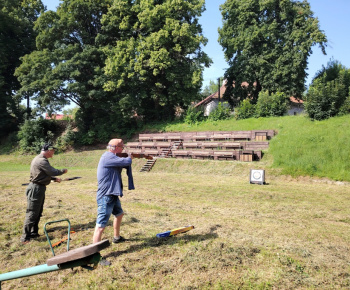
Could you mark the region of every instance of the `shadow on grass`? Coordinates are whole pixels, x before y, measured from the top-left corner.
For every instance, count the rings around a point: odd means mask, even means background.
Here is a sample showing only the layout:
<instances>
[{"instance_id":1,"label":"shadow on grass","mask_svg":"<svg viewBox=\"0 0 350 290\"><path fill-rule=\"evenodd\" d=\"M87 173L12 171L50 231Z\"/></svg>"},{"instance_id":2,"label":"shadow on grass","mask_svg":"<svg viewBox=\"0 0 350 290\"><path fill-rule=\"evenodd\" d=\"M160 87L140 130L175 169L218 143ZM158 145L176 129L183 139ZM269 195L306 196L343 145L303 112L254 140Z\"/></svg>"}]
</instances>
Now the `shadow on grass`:
<instances>
[{"instance_id":1,"label":"shadow on grass","mask_svg":"<svg viewBox=\"0 0 350 290\"><path fill-rule=\"evenodd\" d=\"M182 244L186 244L195 241L199 242L200 241L215 239L219 236L215 233L211 231L209 233L200 235L201 234L193 235L187 235L189 234L182 235L178 235L165 238L161 238L153 237L141 239L137 238L127 239L126 243L129 242L142 242L136 245L132 245L128 248L124 250L120 251L114 251L108 254L104 255L105 258L116 257L126 254L131 253L142 250L146 248L158 247L166 245Z\"/></svg>"}]
</instances>

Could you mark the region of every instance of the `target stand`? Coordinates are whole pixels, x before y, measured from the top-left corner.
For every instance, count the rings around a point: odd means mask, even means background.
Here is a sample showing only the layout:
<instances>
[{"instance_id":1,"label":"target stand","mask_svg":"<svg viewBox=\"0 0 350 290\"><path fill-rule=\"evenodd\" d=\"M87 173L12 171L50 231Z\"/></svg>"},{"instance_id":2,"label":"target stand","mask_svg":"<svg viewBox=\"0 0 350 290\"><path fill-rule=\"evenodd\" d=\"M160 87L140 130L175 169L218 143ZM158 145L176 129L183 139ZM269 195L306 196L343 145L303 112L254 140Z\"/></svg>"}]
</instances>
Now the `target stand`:
<instances>
[{"instance_id":1,"label":"target stand","mask_svg":"<svg viewBox=\"0 0 350 290\"><path fill-rule=\"evenodd\" d=\"M259 184L261 185L266 184L265 181L265 170L259 170L251 169L250 172L250 184Z\"/></svg>"}]
</instances>

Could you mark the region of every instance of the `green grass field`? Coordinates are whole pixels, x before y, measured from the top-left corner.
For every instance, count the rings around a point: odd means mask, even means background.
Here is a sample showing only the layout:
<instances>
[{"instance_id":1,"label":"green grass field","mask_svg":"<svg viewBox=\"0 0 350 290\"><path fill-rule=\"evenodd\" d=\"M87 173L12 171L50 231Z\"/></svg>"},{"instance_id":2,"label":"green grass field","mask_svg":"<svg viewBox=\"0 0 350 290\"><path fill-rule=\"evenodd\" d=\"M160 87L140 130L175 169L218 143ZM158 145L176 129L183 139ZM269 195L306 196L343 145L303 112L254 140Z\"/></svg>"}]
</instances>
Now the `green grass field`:
<instances>
[{"instance_id":1,"label":"green grass field","mask_svg":"<svg viewBox=\"0 0 350 290\"><path fill-rule=\"evenodd\" d=\"M344 133L342 137L339 133L349 127L349 118L342 117L325 122L312 122L302 117L288 117L282 118L262 119L254 125L242 122L220 123L220 130L277 129L279 134L273 139L262 161L251 163L223 161L159 159L151 173L138 172L146 160L134 159L133 171L136 190L126 191L121 203L126 213L121 230L128 241L122 244L112 245L100 253L113 263L108 267L99 266L93 271L77 268L2 282L1 289L231 289L350 289L350 187L348 181L349 137ZM50 162L55 168L69 167L69 172L65 177L79 176L83 178L48 186L43 216L40 225L40 235L45 222L68 218L74 231L70 245L71 249L91 244L97 209L95 198L97 185L96 168L103 149L55 155ZM0 155L0 211L2 215L0 222L0 274L43 264L53 255L44 236L23 246L19 240L23 225L26 204L24 183L28 181L30 161L34 156ZM157 233L187 225L194 225L196 229L165 239L156 238ZM267 185L249 184L249 173L252 168L265 169ZM66 235L66 223L50 225L49 235L53 243ZM327 165L318 154L331 148L337 149L330 158L326 153L325 160L335 160ZM103 237L111 241L113 233L111 219ZM180 124L172 124L166 130L181 131ZM66 243L56 249L56 254L66 252ZM321 162L316 163L308 169L307 163L315 159ZM198 130L214 130L207 127ZM197 131L194 127L187 131Z\"/></svg>"},{"instance_id":2,"label":"green grass field","mask_svg":"<svg viewBox=\"0 0 350 290\"><path fill-rule=\"evenodd\" d=\"M249 168L256 168L255 164L224 161L158 160L153 170L147 174L138 172L145 160L134 160L134 174L136 190L125 192L122 202L126 214L122 226L122 234L130 240L122 244L112 245L100 253L113 263L108 267L100 266L93 271L77 268L2 282L2 289L175 289L325 289L350 287L350 256L349 252L350 208L350 188L348 184L324 179L294 178L277 174L274 169L266 169L266 185L249 184ZM23 165L19 164L14 170L0 171L1 186L0 205L2 216L0 224L0 272L3 273L44 264L52 255L45 235L27 245L21 245L19 241L25 213L25 187L20 185L28 180L28 167L21 170ZM40 226L47 222L68 217L76 233L72 234L71 249L90 244L92 239L96 215L96 167L101 151L89 153L90 164L85 169L72 167L66 177L79 176L83 178L72 181L49 185L47 192L44 212ZM156 238L157 233L186 225L194 225L196 229L165 239ZM54 243L66 235L66 224L55 224L49 227L50 237ZM103 236L111 241L113 225L109 224ZM60 167L64 156L51 160L52 166ZM70 162L81 165L83 156L77 156L76 160L70 155ZM55 250L59 253L66 251L66 243Z\"/></svg>"}]
</instances>

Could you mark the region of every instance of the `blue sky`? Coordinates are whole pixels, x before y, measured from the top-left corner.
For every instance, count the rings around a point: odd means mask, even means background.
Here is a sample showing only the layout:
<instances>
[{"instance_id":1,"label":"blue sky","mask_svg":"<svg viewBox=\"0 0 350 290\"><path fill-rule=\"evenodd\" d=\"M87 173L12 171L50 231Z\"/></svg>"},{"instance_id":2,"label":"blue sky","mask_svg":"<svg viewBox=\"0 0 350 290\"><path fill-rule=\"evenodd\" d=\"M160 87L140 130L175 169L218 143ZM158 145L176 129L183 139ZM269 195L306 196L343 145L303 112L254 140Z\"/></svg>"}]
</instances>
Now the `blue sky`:
<instances>
[{"instance_id":1,"label":"blue sky","mask_svg":"<svg viewBox=\"0 0 350 290\"><path fill-rule=\"evenodd\" d=\"M308 0L315 17L319 18L320 27L326 34L328 41L328 45L326 49L327 55L323 55L319 46L313 46L313 53L308 60L309 63L307 71L309 75L306 81L306 85L309 85L316 72L322 68L322 65L326 66L328 62L331 58L338 61L349 69L350 67L350 37L346 34L350 26L350 0ZM200 22L203 29L203 33L208 40L208 44L203 49L213 61L213 63L210 68L206 68L203 75L204 79L203 87L209 84L210 80L216 81L218 77L222 77L227 66L221 46L218 43L218 28L222 23L221 14L218 7L226 1L224 0L206 0L206 10L200 18ZM59 0L42 0L49 10L55 10L59 4Z\"/></svg>"}]
</instances>

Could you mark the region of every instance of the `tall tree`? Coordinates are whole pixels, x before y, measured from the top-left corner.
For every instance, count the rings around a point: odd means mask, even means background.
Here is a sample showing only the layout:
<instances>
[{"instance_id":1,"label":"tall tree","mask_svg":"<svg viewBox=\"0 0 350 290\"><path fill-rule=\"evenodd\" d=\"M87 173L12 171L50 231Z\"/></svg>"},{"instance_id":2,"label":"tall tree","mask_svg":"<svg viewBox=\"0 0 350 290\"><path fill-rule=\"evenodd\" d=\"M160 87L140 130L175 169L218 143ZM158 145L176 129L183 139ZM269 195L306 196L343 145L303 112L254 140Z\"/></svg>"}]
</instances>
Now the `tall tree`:
<instances>
[{"instance_id":1,"label":"tall tree","mask_svg":"<svg viewBox=\"0 0 350 290\"><path fill-rule=\"evenodd\" d=\"M306 76L307 60L312 52L311 47L318 43L324 54L327 40L325 34L320 30L318 20L313 14L307 1L285 0L226 0L221 9L223 20L223 26L219 31L219 41L223 48L229 67L225 73L225 77L228 81L225 96L233 106L249 95L254 103L258 97L258 93L262 90L272 93L279 91L300 98L305 88L304 84ZM242 82L248 82L248 86L242 86Z\"/></svg>"},{"instance_id":2,"label":"tall tree","mask_svg":"<svg viewBox=\"0 0 350 290\"><path fill-rule=\"evenodd\" d=\"M211 61L205 53L201 50L201 46L206 44L207 40L202 34L202 29L198 22L198 18L204 10L204 0L115 0L114 5L103 19L103 33L99 41L111 44L106 51L108 57L106 65L106 73L109 78L106 88L120 96L120 103L124 111L133 112L147 120L162 119L174 117L175 106L185 107L198 97L202 81L202 73L205 66L209 66Z\"/></svg>"},{"instance_id":3,"label":"tall tree","mask_svg":"<svg viewBox=\"0 0 350 290\"><path fill-rule=\"evenodd\" d=\"M44 9L41 0L0 0L0 89L0 137L6 135L10 132L16 129L19 119L21 118L19 110L19 100L15 99L16 92L20 87L18 80L14 75L15 69L20 63L20 57L35 50L35 39L36 35L33 29L35 20Z\"/></svg>"},{"instance_id":4,"label":"tall tree","mask_svg":"<svg viewBox=\"0 0 350 290\"><path fill-rule=\"evenodd\" d=\"M104 76L105 55L102 47L96 45L96 37L101 31L101 19L112 4L113 0L64 0L60 4L56 12L50 11L43 13L36 23L35 29L38 33L36 44L37 50L23 57L21 66L15 71L21 83L22 87L20 92L24 95L29 94L43 111L55 112L71 102L80 107L77 116L81 133L87 133L91 138L84 143L91 143L93 138L106 139L105 129L100 126L108 126L116 121L110 119L118 113L114 108L113 95L102 88L106 80ZM104 136L95 136L99 132Z\"/></svg>"}]
</instances>

